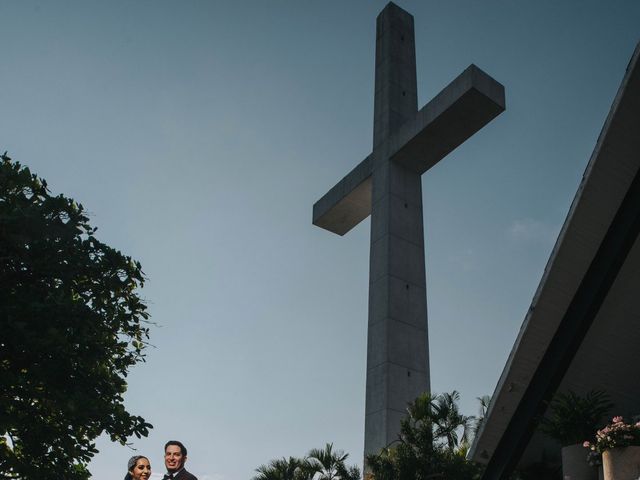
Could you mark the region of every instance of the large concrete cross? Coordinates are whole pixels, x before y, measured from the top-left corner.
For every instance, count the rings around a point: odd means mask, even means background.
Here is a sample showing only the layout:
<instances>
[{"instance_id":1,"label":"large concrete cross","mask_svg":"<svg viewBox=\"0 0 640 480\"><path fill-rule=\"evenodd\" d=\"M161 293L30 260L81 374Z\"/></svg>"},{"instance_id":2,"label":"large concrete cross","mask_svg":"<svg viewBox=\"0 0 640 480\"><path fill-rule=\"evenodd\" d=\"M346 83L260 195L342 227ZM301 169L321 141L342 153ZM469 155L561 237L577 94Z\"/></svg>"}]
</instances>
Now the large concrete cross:
<instances>
[{"instance_id":1,"label":"large concrete cross","mask_svg":"<svg viewBox=\"0 0 640 480\"><path fill-rule=\"evenodd\" d=\"M504 87L474 65L470 66L418 112L413 16L390 2L377 17L373 151L313 206L313 224L342 236L371 214L368 332L365 422L365 454L377 452L397 438L401 419L406 413L406 405L421 393L430 391L421 175L504 110Z\"/></svg>"}]
</instances>

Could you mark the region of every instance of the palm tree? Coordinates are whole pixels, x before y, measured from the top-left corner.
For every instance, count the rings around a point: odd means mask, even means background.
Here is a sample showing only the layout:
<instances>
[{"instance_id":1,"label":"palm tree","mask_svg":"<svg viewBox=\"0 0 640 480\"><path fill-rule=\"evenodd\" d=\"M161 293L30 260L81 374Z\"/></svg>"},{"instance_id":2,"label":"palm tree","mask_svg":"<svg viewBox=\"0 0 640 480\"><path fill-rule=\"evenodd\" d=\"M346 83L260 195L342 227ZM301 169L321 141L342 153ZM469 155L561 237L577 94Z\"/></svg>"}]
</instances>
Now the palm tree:
<instances>
[{"instance_id":1,"label":"palm tree","mask_svg":"<svg viewBox=\"0 0 640 480\"><path fill-rule=\"evenodd\" d=\"M289 459L284 458L273 460L266 465L262 465L256 469L257 475L253 477L253 480L306 480L306 476L305 461L290 456Z\"/></svg>"},{"instance_id":2,"label":"palm tree","mask_svg":"<svg viewBox=\"0 0 640 480\"><path fill-rule=\"evenodd\" d=\"M412 402L409 403L407 408L410 418L416 422L420 421L425 422L433 422L434 416L434 402L437 396L427 392L425 392L420 395Z\"/></svg>"},{"instance_id":3,"label":"palm tree","mask_svg":"<svg viewBox=\"0 0 640 480\"><path fill-rule=\"evenodd\" d=\"M455 451L460 444L464 445L468 445L469 436L470 430L474 417L463 415L459 410L458 403L460 396L458 392L454 390L450 393L444 393L436 396L432 403L433 413L434 435L435 439L444 439L450 451ZM462 435L460 441L458 438L458 432L462 427Z\"/></svg>"},{"instance_id":4,"label":"palm tree","mask_svg":"<svg viewBox=\"0 0 640 480\"><path fill-rule=\"evenodd\" d=\"M480 404L478 413L478 417L476 417L475 424L473 428L474 437L478 433L482 425L487 414L491 399L491 395L485 395L481 397L476 397Z\"/></svg>"},{"instance_id":5,"label":"palm tree","mask_svg":"<svg viewBox=\"0 0 640 480\"><path fill-rule=\"evenodd\" d=\"M341 450L333 451L333 443L327 443L324 449L313 449L308 452L304 467L311 479L316 480L360 480L360 475L359 467L354 466L348 467L345 463L348 455Z\"/></svg>"}]
</instances>

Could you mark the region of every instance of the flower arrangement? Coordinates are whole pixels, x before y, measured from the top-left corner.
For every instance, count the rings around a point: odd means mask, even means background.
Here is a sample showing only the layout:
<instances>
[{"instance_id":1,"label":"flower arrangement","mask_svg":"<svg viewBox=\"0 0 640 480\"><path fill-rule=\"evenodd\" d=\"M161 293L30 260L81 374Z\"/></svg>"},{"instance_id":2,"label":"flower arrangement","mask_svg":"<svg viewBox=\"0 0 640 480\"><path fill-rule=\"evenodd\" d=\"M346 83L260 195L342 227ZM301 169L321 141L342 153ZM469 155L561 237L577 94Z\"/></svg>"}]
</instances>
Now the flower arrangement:
<instances>
[{"instance_id":1,"label":"flower arrangement","mask_svg":"<svg viewBox=\"0 0 640 480\"><path fill-rule=\"evenodd\" d=\"M592 467L598 467L602 466L603 463L602 454L596 451L594 451L590 450L587 454L587 463Z\"/></svg>"},{"instance_id":2,"label":"flower arrangement","mask_svg":"<svg viewBox=\"0 0 640 480\"><path fill-rule=\"evenodd\" d=\"M640 421L633 423L625 423L622 416L617 416L612 418L612 423L597 431L594 442L586 441L582 444L585 448L589 448L592 452L602 453L607 450L615 448L622 448L630 446L640 446Z\"/></svg>"}]
</instances>

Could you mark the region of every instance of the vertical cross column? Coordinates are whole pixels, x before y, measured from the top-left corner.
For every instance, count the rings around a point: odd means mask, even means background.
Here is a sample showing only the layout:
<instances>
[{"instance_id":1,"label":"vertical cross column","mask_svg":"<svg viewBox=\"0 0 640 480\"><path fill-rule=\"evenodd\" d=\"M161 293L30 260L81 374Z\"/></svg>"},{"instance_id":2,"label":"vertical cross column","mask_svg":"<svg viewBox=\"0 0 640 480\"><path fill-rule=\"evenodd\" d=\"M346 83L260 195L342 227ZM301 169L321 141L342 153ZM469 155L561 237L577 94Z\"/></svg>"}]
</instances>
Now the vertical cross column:
<instances>
[{"instance_id":1,"label":"vertical cross column","mask_svg":"<svg viewBox=\"0 0 640 480\"><path fill-rule=\"evenodd\" d=\"M365 419L365 454L376 453L397 438L401 420L406 414L407 403L430 388L429 371L425 266L422 209L421 175L392 162L383 147L384 141L404 123L415 118L417 110L417 94L413 16L391 3L377 17L372 192L369 305Z\"/></svg>"}]
</instances>

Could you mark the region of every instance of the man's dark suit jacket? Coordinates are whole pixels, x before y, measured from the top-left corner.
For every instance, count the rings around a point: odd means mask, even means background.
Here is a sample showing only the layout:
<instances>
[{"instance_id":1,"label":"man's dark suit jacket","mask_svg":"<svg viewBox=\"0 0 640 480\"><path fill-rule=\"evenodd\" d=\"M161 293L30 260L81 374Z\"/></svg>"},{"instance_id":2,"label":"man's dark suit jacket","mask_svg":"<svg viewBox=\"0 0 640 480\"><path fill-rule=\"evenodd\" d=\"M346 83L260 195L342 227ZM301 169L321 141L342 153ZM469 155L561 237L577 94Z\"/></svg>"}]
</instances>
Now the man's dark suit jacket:
<instances>
[{"instance_id":1,"label":"man's dark suit jacket","mask_svg":"<svg viewBox=\"0 0 640 480\"><path fill-rule=\"evenodd\" d=\"M174 475L174 480L197 480L197 477L190 473L184 469L182 469L175 477Z\"/></svg>"}]
</instances>

